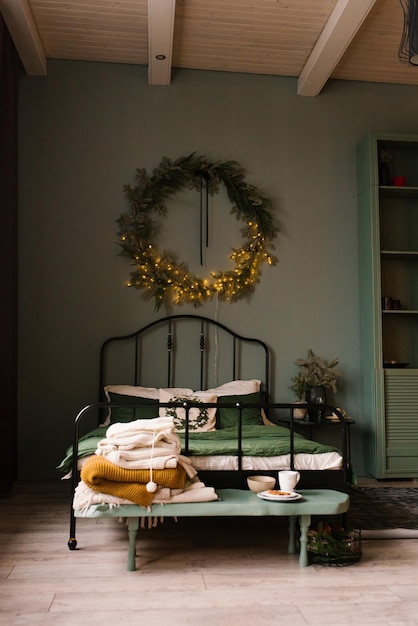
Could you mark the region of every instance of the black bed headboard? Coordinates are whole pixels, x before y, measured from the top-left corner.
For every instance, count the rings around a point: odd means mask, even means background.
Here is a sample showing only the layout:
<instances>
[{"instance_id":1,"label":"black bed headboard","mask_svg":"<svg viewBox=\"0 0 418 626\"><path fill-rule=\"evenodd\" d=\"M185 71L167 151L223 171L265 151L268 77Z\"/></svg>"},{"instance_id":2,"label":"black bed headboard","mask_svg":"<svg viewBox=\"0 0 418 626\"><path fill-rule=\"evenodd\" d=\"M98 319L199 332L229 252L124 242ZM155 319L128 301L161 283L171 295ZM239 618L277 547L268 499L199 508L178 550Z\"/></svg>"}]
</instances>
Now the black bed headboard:
<instances>
[{"instance_id":1,"label":"black bed headboard","mask_svg":"<svg viewBox=\"0 0 418 626\"><path fill-rule=\"evenodd\" d=\"M259 339L241 336L220 322L202 316L185 314L168 316L154 321L134 332L127 335L110 337L101 345L99 372L99 401L104 400L103 387L108 384L123 384L162 387L184 386L196 389L207 389L232 380L248 378L259 378L262 382L262 391L267 403L269 396L270 368L270 352L268 346Z\"/></svg>"}]
</instances>

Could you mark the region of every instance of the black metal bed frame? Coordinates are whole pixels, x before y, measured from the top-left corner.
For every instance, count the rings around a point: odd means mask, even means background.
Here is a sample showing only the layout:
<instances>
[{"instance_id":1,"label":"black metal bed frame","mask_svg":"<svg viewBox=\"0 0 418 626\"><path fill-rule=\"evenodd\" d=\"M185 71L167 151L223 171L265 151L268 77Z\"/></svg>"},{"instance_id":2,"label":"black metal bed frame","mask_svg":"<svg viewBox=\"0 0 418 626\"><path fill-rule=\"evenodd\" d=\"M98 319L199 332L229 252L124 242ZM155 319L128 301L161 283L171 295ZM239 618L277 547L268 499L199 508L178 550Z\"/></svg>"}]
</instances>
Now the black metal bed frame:
<instances>
[{"instance_id":1,"label":"black metal bed frame","mask_svg":"<svg viewBox=\"0 0 418 626\"><path fill-rule=\"evenodd\" d=\"M183 321L196 323L198 328L198 341L194 343L199 351L200 370L199 375L200 389L204 390L208 367L205 360L208 344L207 339L208 329L213 327L221 330L231 337L232 345L231 371L229 380L235 380L240 378L241 365L239 355L241 343L252 344L261 350L263 375L261 394L261 404L236 404L238 419L237 444L238 470L199 471L199 476L202 481L217 488L224 487L246 489L246 477L255 472L241 470L242 450L242 412L244 408L263 408L267 416L273 421L270 410L286 411L288 416L286 422L289 429L290 447L290 467L294 470L294 448L293 444L294 426L294 411L302 405L293 403L271 403L269 395L270 391L270 379L271 357L270 351L266 343L259 339L242 336L218 321L200 315L180 314L165 317L152 322L130 334L111 337L104 341L100 349L98 401L82 408L75 418L73 445L72 488L72 498L79 479L79 473L77 468L78 444L81 424L86 415L97 410L99 423L103 421L103 411L118 405L106 401L104 386L109 383L106 376L108 353L110 346L133 339L133 369L132 378L129 384L137 385L141 384L142 360L141 340L147 332L158 326L166 326L166 386L173 387L177 341L176 324ZM328 488L347 490L349 483L348 450L347 441L348 429L343 416L338 410L329 405L322 405L321 410L333 412L338 416L340 425L343 463L342 472L322 470L302 470L299 486L303 488L317 487L319 482L322 487L325 474L329 476ZM75 518L71 500L70 538L68 542L69 549L76 549L75 533ZM199 405L187 401L182 404L185 409L187 425L189 409ZM186 426L184 454L188 455L188 431ZM214 407L232 407L218 402ZM266 471L265 474L275 475L277 472ZM160 406L170 406L168 403Z\"/></svg>"}]
</instances>

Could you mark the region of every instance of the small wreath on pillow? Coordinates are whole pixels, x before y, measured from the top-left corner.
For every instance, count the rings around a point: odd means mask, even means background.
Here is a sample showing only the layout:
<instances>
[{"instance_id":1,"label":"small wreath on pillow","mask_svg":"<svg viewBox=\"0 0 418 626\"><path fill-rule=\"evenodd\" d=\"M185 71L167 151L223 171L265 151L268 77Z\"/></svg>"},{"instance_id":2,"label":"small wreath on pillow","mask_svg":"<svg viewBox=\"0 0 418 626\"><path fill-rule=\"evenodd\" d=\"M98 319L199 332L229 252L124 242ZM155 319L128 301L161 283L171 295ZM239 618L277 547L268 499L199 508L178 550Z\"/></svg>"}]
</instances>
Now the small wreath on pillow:
<instances>
[{"instance_id":1,"label":"small wreath on pillow","mask_svg":"<svg viewBox=\"0 0 418 626\"><path fill-rule=\"evenodd\" d=\"M200 407L197 409L190 409L189 414L192 413L192 418L189 423L189 432L196 431L198 432L206 430L205 427L209 420L209 410L205 407ZM165 414L173 418L175 429L178 432L186 432L186 413L185 408L181 409L174 407L170 407L166 409ZM178 404L189 401L197 402L201 402L201 400L197 400L192 397L190 398L186 397L184 398L177 398L176 400Z\"/></svg>"},{"instance_id":2,"label":"small wreath on pillow","mask_svg":"<svg viewBox=\"0 0 418 626\"><path fill-rule=\"evenodd\" d=\"M261 265L265 262L273 266L278 260L270 253L274 247L272 243L278 232L271 210L271 202L262 191L246 182L243 168L235 161L210 162L203 156L193 154L173 161L165 156L150 177L144 168L136 171L136 186L125 185L124 192L130 202L131 210L122 214L118 219L121 254L130 258L135 266L128 285L145 291L144 298L155 299L156 310L160 308L169 291L173 292L175 304L190 303L197 307L217 296L221 301L236 302L253 291L260 277ZM218 193L220 183L224 185L229 199L232 204L231 212L246 223L241 232L245 241L241 247L233 248L230 258L236 263L232 270L212 272L210 278L201 278L191 274L186 264L178 260L174 254L168 251L160 252L152 242L158 228L153 219L155 215L163 215L167 213L166 201L172 198L177 191L187 188L202 192L202 187L206 185L207 193L212 196Z\"/></svg>"}]
</instances>

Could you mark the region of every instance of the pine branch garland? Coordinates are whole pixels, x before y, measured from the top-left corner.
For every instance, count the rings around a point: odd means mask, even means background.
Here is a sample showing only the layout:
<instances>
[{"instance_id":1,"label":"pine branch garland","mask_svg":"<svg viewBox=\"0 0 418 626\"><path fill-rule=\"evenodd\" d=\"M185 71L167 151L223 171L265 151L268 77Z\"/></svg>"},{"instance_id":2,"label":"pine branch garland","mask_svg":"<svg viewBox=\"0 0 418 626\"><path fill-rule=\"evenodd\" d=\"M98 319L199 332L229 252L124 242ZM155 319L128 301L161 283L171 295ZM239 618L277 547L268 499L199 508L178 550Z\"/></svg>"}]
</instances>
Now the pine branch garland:
<instances>
[{"instance_id":1,"label":"pine branch garland","mask_svg":"<svg viewBox=\"0 0 418 626\"><path fill-rule=\"evenodd\" d=\"M278 228L271 210L272 205L265 193L245 182L245 171L236 161L220 161L212 163L202 156L193 153L173 161L165 156L149 177L145 169L136 169L136 186L125 185L123 189L131 207L130 211L124 213L116 220L119 228L121 255L131 258L136 268L131 274L129 285L145 291L144 296L147 300L155 297L156 309L160 308L169 291L173 292L175 305L189 302L197 307L217 295L220 300L234 302L254 291L255 285L260 279L261 265L265 262L274 266L278 259L271 253L274 248L272 241L277 235ZM178 261L177 256L167 250L161 253L153 246L152 241L158 231L159 226L153 219L153 215L164 216L167 212L166 202L173 199L176 193L185 188L201 191L204 182L211 197L218 193L220 185L224 185L231 204L231 213L246 223L241 232L245 242L240 248L232 249L231 258L237 266L233 270L213 272L210 279L204 279L191 275L186 264Z\"/></svg>"}]
</instances>

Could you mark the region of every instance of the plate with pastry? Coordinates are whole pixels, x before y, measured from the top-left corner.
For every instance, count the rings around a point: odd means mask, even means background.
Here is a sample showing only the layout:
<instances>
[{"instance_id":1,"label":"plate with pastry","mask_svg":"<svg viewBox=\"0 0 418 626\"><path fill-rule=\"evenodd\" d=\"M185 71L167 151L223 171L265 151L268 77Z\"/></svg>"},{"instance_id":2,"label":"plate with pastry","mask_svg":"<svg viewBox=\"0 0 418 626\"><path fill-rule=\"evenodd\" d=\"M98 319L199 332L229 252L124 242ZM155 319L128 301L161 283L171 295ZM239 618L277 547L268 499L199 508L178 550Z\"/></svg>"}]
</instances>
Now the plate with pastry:
<instances>
[{"instance_id":1,"label":"plate with pastry","mask_svg":"<svg viewBox=\"0 0 418 626\"><path fill-rule=\"evenodd\" d=\"M298 500L302 498L301 494L296 492L280 490L276 489L270 489L257 493L257 496L263 499L273 501L293 501Z\"/></svg>"}]
</instances>

